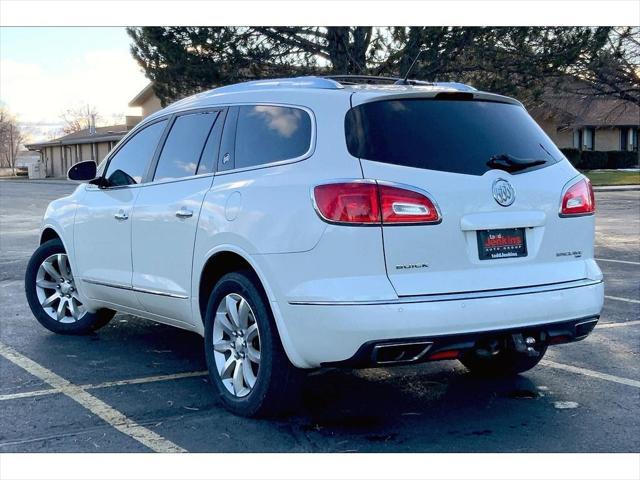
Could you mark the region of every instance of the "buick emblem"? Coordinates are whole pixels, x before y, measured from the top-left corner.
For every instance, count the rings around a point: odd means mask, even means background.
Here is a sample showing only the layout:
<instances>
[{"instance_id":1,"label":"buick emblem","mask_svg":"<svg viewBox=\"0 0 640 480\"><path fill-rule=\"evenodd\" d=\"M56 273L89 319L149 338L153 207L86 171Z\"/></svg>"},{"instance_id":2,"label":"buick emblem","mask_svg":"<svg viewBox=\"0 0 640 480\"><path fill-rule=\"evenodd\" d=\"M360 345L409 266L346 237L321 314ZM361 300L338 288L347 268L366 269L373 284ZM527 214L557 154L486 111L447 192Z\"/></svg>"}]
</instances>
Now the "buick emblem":
<instances>
[{"instance_id":1,"label":"buick emblem","mask_svg":"<svg viewBox=\"0 0 640 480\"><path fill-rule=\"evenodd\" d=\"M495 181L492 188L493 196L497 203L505 207L510 206L515 200L515 191L511 184L507 180L500 178Z\"/></svg>"}]
</instances>

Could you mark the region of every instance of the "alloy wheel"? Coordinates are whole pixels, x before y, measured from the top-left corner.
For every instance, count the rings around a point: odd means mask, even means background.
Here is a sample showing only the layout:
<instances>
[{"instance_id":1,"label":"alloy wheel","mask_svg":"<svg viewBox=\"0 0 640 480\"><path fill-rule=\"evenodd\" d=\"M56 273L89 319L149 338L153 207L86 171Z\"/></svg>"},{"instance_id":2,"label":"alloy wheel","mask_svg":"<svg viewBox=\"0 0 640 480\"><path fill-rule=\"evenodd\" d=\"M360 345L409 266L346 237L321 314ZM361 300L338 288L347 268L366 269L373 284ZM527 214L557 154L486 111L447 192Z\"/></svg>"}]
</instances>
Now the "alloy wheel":
<instances>
[{"instance_id":1,"label":"alloy wheel","mask_svg":"<svg viewBox=\"0 0 640 480\"><path fill-rule=\"evenodd\" d=\"M251 392L258 378L261 357L259 328L253 311L247 300L239 294L231 293L222 298L217 308L213 326L213 344L215 364L221 380L226 389L233 395L237 397L244 397Z\"/></svg>"},{"instance_id":2,"label":"alloy wheel","mask_svg":"<svg viewBox=\"0 0 640 480\"><path fill-rule=\"evenodd\" d=\"M36 291L40 304L49 317L61 323L73 323L79 321L87 312L78 295L70 265L66 254L55 254L46 258L39 267L36 278Z\"/></svg>"}]
</instances>

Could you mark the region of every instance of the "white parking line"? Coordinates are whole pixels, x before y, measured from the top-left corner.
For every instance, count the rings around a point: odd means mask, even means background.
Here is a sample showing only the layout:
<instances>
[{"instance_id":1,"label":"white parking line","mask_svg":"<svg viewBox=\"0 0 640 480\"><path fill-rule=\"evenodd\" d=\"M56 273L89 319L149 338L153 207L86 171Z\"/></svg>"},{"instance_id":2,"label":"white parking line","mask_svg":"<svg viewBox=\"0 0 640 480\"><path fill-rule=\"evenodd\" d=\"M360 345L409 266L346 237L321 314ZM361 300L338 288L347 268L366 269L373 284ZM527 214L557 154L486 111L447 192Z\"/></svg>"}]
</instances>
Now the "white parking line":
<instances>
[{"instance_id":1,"label":"white parking line","mask_svg":"<svg viewBox=\"0 0 640 480\"><path fill-rule=\"evenodd\" d=\"M610 328L614 328L627 326L636 325L640 324L640 320L639 320L634 321L620 322L611 323L597 324L596 329Z\"/></svg>"},{"instance_id":2,"label":"white parking line","mask_svg":"<svg viewBox=\"0 0 640 480\"><path fill-rule=\"evenodd\" d=\"M87 384L78 386L84 390L97 389L116 386L130 385L164 381L203 376L207 375L207 371L194 371L190 372L162 375L106 382L95 384ZM0 395L0 401L34 397L51 394L62 393L58 388L47 389Z\"/></svg>"},{"instance_id":3,"label":"white parking line","mask_svg":"<svg viewBox=\"0 0 640 480\"><path fill-rule=\"evenodd\" d=\"M81 387L72 383L0 342L0 355L58 390L90 411L113 427L156 452L169 453L186 452L186 450L152 431L140 425L106 403L90 394Z\"/></svg>"},{"instance_id":4,"label":"white parking line","mask_svg":"<svg viewBox=\"0 0 640 480\"><path fill-rule=\"evenodd\" d=\"M595 258L596 261L608 262L626 264L636 265L640 265L640 262L622 260L610 259L599 258Z\"/></svg>"},{"instance_id":5,"label":"white parking line","mask_svg":"<svg viewBox=\"0 0 640 480\"><path fill-rule=\"evenodd\" d=\"M626 302L631 303L635 303L640 304L640 300L626 298L613 296L609 296L605 295L605 298L608 299L613 300Z\"/></svg>"},{"instance_id":6,"label":"white parking line","mask_svg":"<svg viewBox=\"0 0 640 480\"><path fill-rule=\"evenodd\" d=\"M625 378L599 372L579 367L559 363L548 360L540 360L541 365L569 372L583 375L633 387L640 388L640 381Z\"/></svg>"}]
</instances>

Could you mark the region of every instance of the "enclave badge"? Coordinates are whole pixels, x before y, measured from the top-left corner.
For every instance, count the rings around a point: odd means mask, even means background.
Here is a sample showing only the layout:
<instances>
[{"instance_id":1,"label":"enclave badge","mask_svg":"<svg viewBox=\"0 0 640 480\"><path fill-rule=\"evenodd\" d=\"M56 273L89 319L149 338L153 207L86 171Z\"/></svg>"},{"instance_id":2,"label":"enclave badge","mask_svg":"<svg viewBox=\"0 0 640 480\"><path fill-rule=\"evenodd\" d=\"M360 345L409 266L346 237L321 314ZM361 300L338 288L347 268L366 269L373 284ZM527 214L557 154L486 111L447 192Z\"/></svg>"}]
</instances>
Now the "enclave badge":
<instances>
[{"instance_id":1,"label":"enclave badge","mask_svg":"<svg viewBox=\"0 0 640 480\"><path fill-rule=\"evenodd\" d=\"M511 184L505 179L500 178L494 181L492 189L494 198L498 204L506 207L511 205L515 200L515 191Z\"/></svg>"}]
</instances>

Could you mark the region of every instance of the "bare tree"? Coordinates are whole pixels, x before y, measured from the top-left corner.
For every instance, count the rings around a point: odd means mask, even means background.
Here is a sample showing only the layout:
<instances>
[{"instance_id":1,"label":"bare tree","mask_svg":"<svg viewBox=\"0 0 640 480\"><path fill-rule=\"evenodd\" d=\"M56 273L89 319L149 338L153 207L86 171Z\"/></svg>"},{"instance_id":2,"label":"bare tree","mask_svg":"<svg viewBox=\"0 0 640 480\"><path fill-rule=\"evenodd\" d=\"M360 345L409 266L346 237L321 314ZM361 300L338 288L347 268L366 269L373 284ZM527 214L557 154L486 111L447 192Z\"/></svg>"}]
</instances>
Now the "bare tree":
<instances>
[{"instance_id":1,"label":"bare tree","mask_svg":"<svg viewBox=\"0 0 640 480\"><path fill-rule=\"evenodd\" d=\"M17 118L4 108L0 108L0 161L1 165L12 169L15 176L15 166L19 149L25 139L25 136L17 122Z\"/></svg>"},{"instance_id":2,"label":"bare tree","mask_svg":"<svg viewBox=\"0 0 640 480\"><path fill-rule=\"evenodd\" d=\"M577 93L596 96L610 96L633 104L640 105L640 27L636 26L615 27L610 30L605 46L592 57L582 58L572 67L574 75L580 80L583 87L578 89Z\"/></svg>"},{"instance_id":3,"label":"bare tree","mask_svg":"<svg viewBox=\"0 0 640 480\"><path fill-rule=\"evenodd\" d=\"M93 120L94 124L100 117L95 106L84 104L86 105L77 106L69 108L60 115L61 120L64 122L63 133L68 134L77 132L89 128Z\"/></svg>"}]
</instances>

